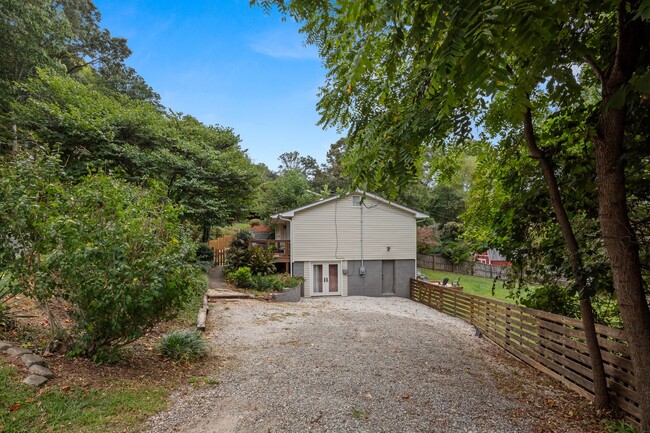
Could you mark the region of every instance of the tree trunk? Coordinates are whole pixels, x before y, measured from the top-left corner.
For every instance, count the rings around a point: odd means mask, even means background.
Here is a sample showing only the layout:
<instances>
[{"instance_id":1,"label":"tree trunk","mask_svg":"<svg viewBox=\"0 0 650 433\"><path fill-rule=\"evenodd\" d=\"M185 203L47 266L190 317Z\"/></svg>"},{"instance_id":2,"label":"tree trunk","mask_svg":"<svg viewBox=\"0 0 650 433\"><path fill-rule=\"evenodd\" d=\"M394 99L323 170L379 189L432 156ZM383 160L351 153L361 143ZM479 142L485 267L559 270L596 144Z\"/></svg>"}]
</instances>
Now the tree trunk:
<instances>
[{"instance_id":1,"label":"tree trunk","mask_svg":"<svg viewBox=\"0 0 650 433\"><path fill-rule=\"evenodd\" d=\"M202 235L202 241L200 242L207 243L210 239L210 233L211 225L207 225L207 224L203 226Z\"/></svg>"},{"instance_id":2,"label":"tree trunk","mask_svg":"<svg viewBox=\"0 0 650 433\"><path fill-rule=\"evenodd\" d=\"M647 44L650 38L642 21L634 18L640 2L634 1L628 13L626 1L620 1L617 8L617 42L612 64L600 76L602 87L602 106L594 140L595 146L599 209L599 219L605 247L612 271L615 290L634 371L635 384L641 417L641 430L650 430L650 309L644 292L638 242L629 220L624 168L626 107L616 107L611 105L612 97L628 83L637 66L641 47Z\"/></svg>"},{"instance_id":3,"label":"tree trunk","mask_svg":"<svg viewBox=\"0 0 650 433\"><path fill-rule=\"evenodd\" d=\"M630 223L627 210L624 167L622 162L623 146L624 110L615 110L609 109L601 115L598 128L599 139L596 140L596 159L600 223L605 247L612 271L617 300L634 369L635 384L638 396L642 417L641 430L650 429L650 311L644 291L637 240Z\"/></svg>"},{"instance_id":4,"label":"tree trunk","mask_svg":"<svg viewBox=\"0 0 650 433\"><path fill-rule=\"evenodd\" d=\"M590 299L590 292L588 288L583 268L582 256L573 229L562 200L556 177L549 159L537 145L533 127L531 112L528 107L524 114L524 134L529 151L532 157L539 161L547 186L551 201L552 207L558 221L569 255L573 276L580 295L580 303L581 317L592 368L594 387L594 406L598 409L603 410L608 409L611 405L602 358L595 328L593 311Z\"/></svg>"},{"instance_id":5,"label":"tree trunk","mask_svg":"<svg viewBox=\"0 0 650 433\"><path fill-rule=\"evenodd\" d=\"M16 122L11 125L12 137L12 151L13 155L14 155L18 154L19 150L18 135Z\"/></svg>"}]
</instances>

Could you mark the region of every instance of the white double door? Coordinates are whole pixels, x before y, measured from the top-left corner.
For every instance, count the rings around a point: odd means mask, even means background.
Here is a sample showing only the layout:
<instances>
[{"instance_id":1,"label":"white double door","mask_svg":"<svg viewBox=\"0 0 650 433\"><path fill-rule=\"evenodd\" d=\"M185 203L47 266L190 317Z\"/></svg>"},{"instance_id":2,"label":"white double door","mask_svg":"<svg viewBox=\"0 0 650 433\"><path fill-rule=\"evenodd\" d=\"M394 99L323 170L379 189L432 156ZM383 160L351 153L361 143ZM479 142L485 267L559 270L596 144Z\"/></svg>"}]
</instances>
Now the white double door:
<instances>
[{"instance_id":1,"label":"white double door","mask_svg":"<svg viewBox=\"0 0 650 433\"><path fill-rule=\"evenodd\" d=\"M314 296L325 295L336 295L340 294L339 263L314 263L312 266L312 293Z\"/></svg>"}]
</instances>

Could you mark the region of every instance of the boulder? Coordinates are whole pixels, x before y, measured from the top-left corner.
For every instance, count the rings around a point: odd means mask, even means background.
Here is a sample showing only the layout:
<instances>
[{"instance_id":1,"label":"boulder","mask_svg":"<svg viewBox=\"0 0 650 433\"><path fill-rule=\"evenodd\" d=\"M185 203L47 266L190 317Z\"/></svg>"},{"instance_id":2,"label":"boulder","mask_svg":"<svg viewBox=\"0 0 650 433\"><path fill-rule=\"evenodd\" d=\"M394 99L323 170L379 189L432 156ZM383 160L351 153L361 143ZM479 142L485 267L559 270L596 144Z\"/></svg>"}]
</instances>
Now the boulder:
<instances>
[{"instance_id":1,"label":"boulder","mask_svg":"<svg viewBox=\"0 0 650 433\"><path fill-rule=\"evenodd\" d=\"M9 343L5 341L0 341L0 351L5 351L13 346Z\"/></svg>"},{"instance_id":2,"label":"boulder","mask_svg":"<svg viewBox=\"0 0 650 433\"><path fill-rule=\"evenodd\" d=\"M42 376L46 378L50 379L54 377L54 373L48 368L44 366L36 364L35 364L30 367L29 368L29 372L35 375Z\"/></svg>"},{"instance_id":3,"label":"boulder","mask_svg":"<svg viewBox=\"0 0 650 433\"><path fill-rule=\"evenodd\" d=\"M7 353L13 356L18 358L26 354L30 354L31 352L30 350L18 347L12 347L8 349L7 348Z\"/></svg>"},{"instance_id":4,"label":"boulder","mask_svg":"<svg viewBox=\"0 0 650 433\"><path fill-rule=\"evenodd\" d=\"M35 354L29 353L22 355L20 358L24 365L29 368L33 365L37 365L46 366L46 363L44 359L40 356Z\"/></svg>"},{"instance_id":5,"label":"boulder","mask_svg":"<svg viewBox=\"0 0 650 433\"><path fill-rule=\"evenodd\" d=\"M48 381L48 379L42 376L38 375L31 375L29 376L23 380L23 383L34 386L34 387L38 387L42 385Z\"/></svg>"}]
</instances>

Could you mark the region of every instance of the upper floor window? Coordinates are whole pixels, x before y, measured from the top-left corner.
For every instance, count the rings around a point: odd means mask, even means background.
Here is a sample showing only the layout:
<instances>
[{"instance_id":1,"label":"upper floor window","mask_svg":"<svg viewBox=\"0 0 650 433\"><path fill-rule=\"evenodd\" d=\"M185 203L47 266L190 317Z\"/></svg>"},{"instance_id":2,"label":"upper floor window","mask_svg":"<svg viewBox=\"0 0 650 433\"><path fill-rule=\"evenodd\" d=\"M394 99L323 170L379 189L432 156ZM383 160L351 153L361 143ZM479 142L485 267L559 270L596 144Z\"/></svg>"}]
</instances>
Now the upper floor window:
<instances>
[{"instance_id":1,"label":"upper floor window","mask_svg":"<svg viewBox=\"0 0 650 433\"><path fill-rule=\"evenodd\" d=\"M352 205L353 207L357 207L361 206L361 196L359 195L353 195L352 198Z\"/></svg>"}]
</instances>

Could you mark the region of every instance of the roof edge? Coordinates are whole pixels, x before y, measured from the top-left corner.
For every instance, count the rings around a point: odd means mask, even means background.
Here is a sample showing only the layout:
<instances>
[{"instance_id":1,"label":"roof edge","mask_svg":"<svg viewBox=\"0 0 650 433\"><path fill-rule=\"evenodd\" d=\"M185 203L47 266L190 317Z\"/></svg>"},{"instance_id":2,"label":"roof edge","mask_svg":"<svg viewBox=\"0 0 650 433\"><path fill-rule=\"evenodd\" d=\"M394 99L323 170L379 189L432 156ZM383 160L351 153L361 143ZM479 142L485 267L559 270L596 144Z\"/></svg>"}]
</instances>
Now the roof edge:
<instances>
[{"instance_id":1,"label":"roof edge","mask_svg":"<svg viewBox=\"0 0 650 433\"><path fill-rule=\"evenodd\" d=\"M371 198L409 213L413 214L416 219L423 219L428 217L428 215L386 199L375 194L359 191L354 191L343 195L336 195L293 209L275 214L270 216L270 220L278 220L284 218L291 218L295 216L295 213L306 209L338 199L352 195L364 195Z\"/></svg>"}]
</instances>

